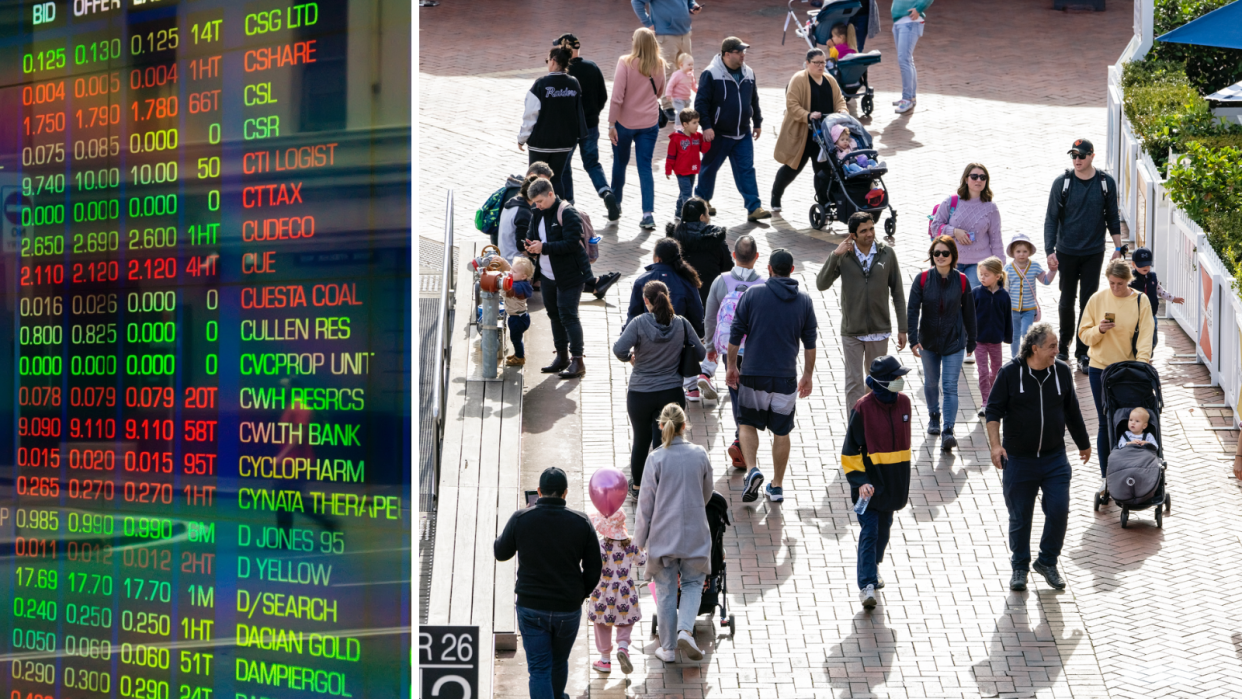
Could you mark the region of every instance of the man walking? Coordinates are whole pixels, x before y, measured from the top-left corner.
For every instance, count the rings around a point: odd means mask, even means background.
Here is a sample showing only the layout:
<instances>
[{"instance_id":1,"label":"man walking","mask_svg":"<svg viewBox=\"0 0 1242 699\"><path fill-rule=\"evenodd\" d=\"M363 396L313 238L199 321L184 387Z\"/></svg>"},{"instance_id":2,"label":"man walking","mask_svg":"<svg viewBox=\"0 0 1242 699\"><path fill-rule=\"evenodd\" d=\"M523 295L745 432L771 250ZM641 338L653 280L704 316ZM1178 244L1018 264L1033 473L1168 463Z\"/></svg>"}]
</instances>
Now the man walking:
<instances>
[{"instance_id":1,"label":"man walking","mask_svg":"<svg viewBox=\"0 0 1242 699\"><path fill-rule=\"evenodd\" d=\"M579 142L583 167L607 209L609 220L615 220L619 215L619 209L599 159L598 141L599 137L599 115L608 102L607 89L603 74L597 64L580 56L580 43L575 35L567 33L559 37L553 42L554 46L568 49L573 53L567 71L569 75L577 79L581 88L581 99L587 130L587 136ZM562 183L565 194L564 199L572 202L574 198L572 176L572 151L565 161Z\"/></svg>"},{"instance_id":2,"label":"man walking","mask_svg":"<svg viewBox=\"0 0 1242 699\"><path fill-rule=\"evenodd\" d=\"M875 239L875 222L869 213L855 212L848 220L849 235L829 256L817 277L817 288L824 292L840 277L842 281L841 299L842 321L841 328L846 377L846 414L863 395L865 373L876 359L887 354L892 325L888 304L890 297L898 320L898 352L906 346L907 319L903 280L895 251Z\"/></svg>"},{"instance_id":3,"label":"man walking","mask_svg":"<svg viewBox=\"0 0 1242 699\"><path fill-rule=\"evenodd\" d=\"M869 365L866 383L872 390L851 406L846 437L842 449L841 461L861 528L859 539L856 569L861 602L864 608L871 609L877 604L876 591L885 586L878 574L878 564L882 562L889 539L894 512L904 508L908 501L911 476L911 406L909 396L900 392L904 385L904 375L910 372L895 357L881 356Z\"/></svg>"},{"instance_id":4,"label":"man walking","mask_svg":"<svg viewBox=\"0 0 1242 699\"><path fill-rule=\"evenodd\" d=\"M641 24L655 32L665 66L665 85L672 72L677 70L679 56L683 54L691 54L691 15L698 13L703 8L694 0L631 0L631 4ZM661 106L670 121L674 121L675 116L670 97L666 93L661 99Z\"/></svg>"},{"instance_id":5,"label":"man walking","mask_svg":"<svg viewBox=\"0 0 1242 699\"><path fill-rule=\"evenodd\" d=\"M702 161L696 195L709 201L709 215L716 215L710 204L714 191L716 177L725 160L729 161L736 186L742 196L751 222L771 218L771 213L762 207L754 167L754 140L760 136L762 117L754 72L744 63L745 53L749 46L736 37L728 37L722 43L721 51L701 74L694 107L699 114L703 138L712 144Z\"/></svg>"},{"instance_id":6,"label":"man walking","mask_svg":"<svg viewBox=\"0 0 1242 699\"><path fill-rule=\"evenodd\" d=\"M783 480L790 451L790 433L793 429L796 397L806 398L811 394L817 331L817 321L811 299L790 276L794 269L792 253L778 248L770 255L768 268L769 278L764 284L750 287L741 297L731 326L728 349L726 382L729 387L737 390L737 420L743 458L748 471L744 483L743 502L755 502L764 478L757 466L758 429L770 429L773 434L772 456L774 464L774 479L767 487L768 498L773 502L783 501ZM797 351L800 341L804 349L804 366L801 380L797 380ZM744 372L739 362L738 349L744 337L747 342Z\"/></svg>"},{"instance_id":7,"label":"man walking","mask_svg":"<svg viewBox=\"0 0 1242 699\"><path fill-rule=\"evenodd\" d=\"M1023 338L1018 358L1004 365L997 376L986 409L987 431L993 464L1003 471L1003 491L1009 515L1009 539L1012 569L1010 590L1025 591L1029 567L1040 573L1051 587L1063 590L1065 582L1055 567L1063 546L1068 521L1071 468L1066 452L1064 433L1068 427L1084 464L1091 456L1090 440L1077 398L1072 372L1068 365L1057 360L1058 340L1049 322L1034 324ZM1041 503L1045 519L1038 559L1031 565L1030 541L1035 500L1042 490ZM999 434L1004 420L1004 438Z\"/></svg>"},{"instance_id":8,"label":"man walking","mask_svg":"<svg viewBox=\"0 0 1242 699\"><path fill-rule=\"evenodd\" d=\"M1059 308L1060 338L1058 359L1068 362L1068 346L1073 337L1075 344L1075 360L1081 373L1088 373L1087 347L1077 336L1077 320L1090 297L1099 289L1100 273L1104 256L1104 234L1111 236L1114 248L1110 259L1120 258L1122 249L1115 180L1109 175L1093 168L1094 151L1092 143L1085 139L1077 139L1069 151L1074 166L1055 179L1049 196L1044 227L1045 246L1050 267L1061 271ZM1075 316L1075 285L1077 285L1078 317Z\"/></svg>"},{"instance_id":9,"label":"man walking","mask_svg":"<svg viewBox=\"0 0 1242 699\"><path fill-rule=\"evenodd\" d=\"M564 499L568 489L567 475L560 468L550 467L541 474L538 491L540 497L536 505L514 513L501 534L494 542L494 556L501 562L519 556L516 585L518 626L527 658L529 678L529 696L533 699L560 699L565 696L568 673L568 660L579 629L582 604L599 582L602 566L598 539L586 514L566 508Z\"/></svg>"}]
</instances>

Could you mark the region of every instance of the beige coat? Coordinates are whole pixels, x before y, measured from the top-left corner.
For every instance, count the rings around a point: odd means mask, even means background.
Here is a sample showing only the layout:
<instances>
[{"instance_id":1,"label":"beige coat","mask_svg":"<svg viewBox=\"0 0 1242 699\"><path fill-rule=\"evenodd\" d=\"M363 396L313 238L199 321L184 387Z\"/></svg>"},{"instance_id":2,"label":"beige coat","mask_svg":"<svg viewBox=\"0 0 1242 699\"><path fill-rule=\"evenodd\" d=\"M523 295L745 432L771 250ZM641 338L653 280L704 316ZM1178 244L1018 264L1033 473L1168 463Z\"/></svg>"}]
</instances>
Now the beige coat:
<instances>
[{"instance_id":1,"label":"beige coat","mask_svg":"<svg viewBox=\"0 0 1242 699\"><path fill-rule=\"evenodd\" d=\"M774 156L777 161L795 169L799 166L809 133L807 126L811 103L811 93L807 71L803 70L793 75L786 89L786 109L780 132L776 142ZM848 113L848 107L839 87L831 76L826 71L822 78L832 86L834 95L834 111L838 113Z\"/></svg>"}]
</instances>

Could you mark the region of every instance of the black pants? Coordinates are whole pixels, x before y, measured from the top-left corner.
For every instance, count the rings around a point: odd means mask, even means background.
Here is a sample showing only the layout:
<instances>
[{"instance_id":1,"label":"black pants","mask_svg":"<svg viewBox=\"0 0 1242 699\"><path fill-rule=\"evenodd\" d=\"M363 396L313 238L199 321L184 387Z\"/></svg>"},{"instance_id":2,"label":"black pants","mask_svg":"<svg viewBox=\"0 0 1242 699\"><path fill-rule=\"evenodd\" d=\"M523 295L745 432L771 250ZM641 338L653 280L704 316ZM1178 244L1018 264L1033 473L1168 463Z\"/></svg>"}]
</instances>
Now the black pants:
<instances>
[{"instance_id":1,"label":"black pants","mask_svg":"<svg viewBox=\"0 0 1242 699\"><path fill-rule=\"evenodd\" d=\"M528 164L540 161L545 163L551 168L553 175L551 181L556 195L572 203L572 199L566 197L563 180L563 175L568 165L568 161L572 154L572 150L561 152L537 151L528 148L529 157Z\"/></svg>"},{"instance_id":2,"label":"black pants","mask_svg":"<svg viewBox=\"0 0 1242 699\"><path fill-rule=\"evenodd\" d=\"M669 403L676 403L684 409L686 405L686 398L682 386L651 392L628 391L627 396L627 410L634 433L630 465L633 482L637 486L641 486L645 462L650 451L661 444L661 436L657 424L660 413Z\"/></svg>"},{"instance_id":3,"label":"black pants","mask_svg":"<svg viewBox=\"0 0 1242 699\"><path fill-rule=\"evenodd\" d=\"M1072 338L1075 345L1074 357L1079 358L1087 355L1088 348L1077 336L1078 322L1082 312L1091 296L1099 289L1101 268L1104 258L1104 252L1088 255L1071 255L1058 252L1057 259L1059 264L1060 282L1059 318L1060 326L1059 353L1068 355L1068 348ZM1077 309L1075 309L1075 290L1078 295Z\"/></svg>"},{"instance_id":4,"label":"black pants","mask_svg":"<svg viewBox=\"0 0 1242 699\"><path fill-rule=\"evenodd\" d=\"M579 304L583 288L582 284L566 287L558 287L554 280L543 278L541 286L542 298L551 325L556 352L568 351L572 357L582 357L584 349L583 332L578 312Z\"/></svg>"},{"instance_id":5,"label":"black pants","mask_svg":"<svg viewBox=\"0 0 1242 699\"><path fill-rule=\"evenodd\" d=\"M781 207L781 199L785 190L801 172L809 159L812 164L813 172L818 172L830 166L829 162L819 163L817 159L820 149L808 132L803 153L800 157L798 169L791 168L787 165L782 165L777 171L773 185L770 202L773 207Z\"/></svg>"}]
</instances>

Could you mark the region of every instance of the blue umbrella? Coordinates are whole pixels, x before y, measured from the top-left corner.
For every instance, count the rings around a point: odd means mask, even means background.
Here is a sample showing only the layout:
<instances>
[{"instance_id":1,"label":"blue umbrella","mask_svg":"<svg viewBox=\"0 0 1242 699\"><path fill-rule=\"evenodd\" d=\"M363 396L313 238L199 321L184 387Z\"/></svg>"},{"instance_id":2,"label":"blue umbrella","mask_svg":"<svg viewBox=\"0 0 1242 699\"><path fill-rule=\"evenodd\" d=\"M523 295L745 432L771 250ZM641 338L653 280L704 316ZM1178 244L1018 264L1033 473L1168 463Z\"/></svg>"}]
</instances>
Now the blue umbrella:
<instances>
[{"instance_id":1,"label":"blue umbrella","mask_svg":"<svg viewBox=\"0 0 1242 699\"><path fill-rule=\"evenodd\" d=\"M1211 12L1157 38L1157 40L1165 42L1189 44L1230 49L1242 49L1242 0L1239 0Z\"/></svg>"}]
</instances>

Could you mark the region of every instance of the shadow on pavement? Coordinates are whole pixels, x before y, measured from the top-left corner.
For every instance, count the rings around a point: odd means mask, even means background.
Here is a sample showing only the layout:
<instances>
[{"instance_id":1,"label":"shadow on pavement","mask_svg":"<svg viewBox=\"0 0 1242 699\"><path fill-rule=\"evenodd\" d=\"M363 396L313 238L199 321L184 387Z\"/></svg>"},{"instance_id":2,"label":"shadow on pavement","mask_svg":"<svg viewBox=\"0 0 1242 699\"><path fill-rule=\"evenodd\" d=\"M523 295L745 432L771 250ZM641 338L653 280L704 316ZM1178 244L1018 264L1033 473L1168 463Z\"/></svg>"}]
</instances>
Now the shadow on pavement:
<instances>
[{"instance_id":1,"label":"shadow on pavement","mask_svg":"<svg viewBox=\"0 0 1242 699\"><path fill-rule=\"evenodd\" d=\"M1066 637L1058 636L1062 618L1058 592L1039 592L1032 597L1027 593L1011 593L1006 601L1005 610L997 620L988 651L988 658L973 666L973 673L982 697L1018 696L1034 697L1039 690L1050 688L1057 684L1063 672L1062 658L1069 657L1081 641L1083 634L1078 628ZM1042 609L1042 622L1032 630L1030 620L1032 602Z\"/></svg>"},{"instance_id":2,"label":"shadow on pavement","mask_svg":"<svg viewBox=\"0 0 1242 699\"><path fill-rule=\"evenodd\" d=\"M882 604L874 611L860 611L853 617L853 632L832 649L825 663L825 671L833 688L853 691L851 696L879 694L875 688L885 685L891 671L897 645L894 631L885 625L886 616ZM859 692L861 684L866 685L866 692Z\"/></svg>"}]
</instances>

